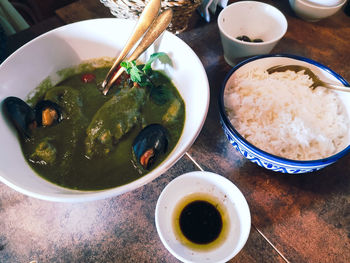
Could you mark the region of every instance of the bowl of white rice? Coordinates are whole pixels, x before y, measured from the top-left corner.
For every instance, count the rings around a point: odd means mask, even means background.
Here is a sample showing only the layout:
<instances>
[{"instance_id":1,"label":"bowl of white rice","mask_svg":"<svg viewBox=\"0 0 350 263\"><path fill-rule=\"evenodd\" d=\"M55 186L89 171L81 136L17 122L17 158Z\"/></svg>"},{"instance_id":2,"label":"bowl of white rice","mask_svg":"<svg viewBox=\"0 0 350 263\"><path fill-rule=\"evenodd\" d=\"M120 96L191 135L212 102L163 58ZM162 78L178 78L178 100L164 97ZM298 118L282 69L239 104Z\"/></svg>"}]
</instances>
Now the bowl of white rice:
<instances>
[{"instance_id":1,"label":"bowl of white rice","mask_svg":"<svg viewBox=\"0 0 350 263\"><path fill-rule=\"evenodd\" d=\"M312 172L323 168L335 162L350 152L350 92L331 90L321 86L311 90L312 79L302 71L297 72L291 71L268 73L267 69L279 65L300 65L309 68L323 81L349 86L348 82L338 74L329 68L311 59L293 55L278 55L257 56L246 60L237 65L227 74L221 89L219 98L220 120L226 136L235 149L239 151L246 158L262 167L278 172L294 174Z\"/></svg>"}]
</instances>

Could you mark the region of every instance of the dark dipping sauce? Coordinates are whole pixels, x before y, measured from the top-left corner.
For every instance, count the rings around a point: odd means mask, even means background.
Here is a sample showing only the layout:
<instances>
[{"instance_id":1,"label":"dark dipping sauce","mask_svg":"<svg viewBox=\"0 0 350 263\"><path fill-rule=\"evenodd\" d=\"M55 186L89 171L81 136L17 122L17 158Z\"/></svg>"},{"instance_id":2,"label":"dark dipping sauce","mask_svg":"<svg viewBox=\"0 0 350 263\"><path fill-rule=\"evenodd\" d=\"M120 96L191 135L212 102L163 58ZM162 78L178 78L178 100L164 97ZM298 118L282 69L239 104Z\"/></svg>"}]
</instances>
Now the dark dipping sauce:
<instances>
[{"instance_id":1,"label":"dark dipping sauce","mask_svg":"<svg viewBox=\"0 0 350 263\"><path fill-rule=\"evenodd\" d=\"M173 228L176 236L179 241L186 246L194 250L207 251L215 248L222 244L226 240L229 230L229 223L228 214L225 207L222 202L215 197L205 193L194 193L185 197L176 205L173 216Z\"/></svg>"},{"instance_id":2,"label":"dark dipping sauce","mask_svg":"<svg viewBox=\"0 0 350 263\"><path fill-rule=\"evenodd\" d=\"M185 237L191 241L198 244L207 244L214 241L219 235L222 229L222 219L220 213L215 206L208 202L203 200L199 200L189 203L182 211L179 220L180 228Z\"/></svg>"},{"instance_id":3,"label":"dark dipping sauce","mask_svg":"<svg viewBox=\"0 0 350 263\"><path fill-rule=\"evenodd\" d=\"M88 64L79 66L78 72L73 69L74 73L67 69L67 77L55 86L48 84L46 80L35 90L35 95L27 102L32 105L44 98L55 102L63 108L64 114L63 120L54 126L35 129L31 139L27 141L21 140L22 151L31 167L43 178L62 187L79 190L101 190L123 185L138 179L157 167L167 156L176 145L182 133L185 116L185 105L180 95L170 79L162 72L154 70L153 81L157 86L161 85L168 94L168 99L161 105L152 101L148 87L144 88L136 88L120 82L118 87L112 87L106 97L98 90L98 86L103 80L111 66L95 67ZM134 139L144 127L155 123L160 124L166 128L169 133L169 139L167 151L160 156L148 171L138 165L132 152L132 144ZM103 138L104 134L97 138L94 134L99 127L101 123L113 128L117 125L121 126L126 125L133 126L117 140L113 136L105 145L96 143L97 139ZM55 158L48 157L45 161L40 158L50 151L51 146L55 152ZM135 101L136 95L143 105L139 107ZM91 74L95 77L90 81L85 81ZM106 105L110 107L103 111L99 110ZM124 95L123 100L117 98ZM108 135L109 130L104 133ZM132 102L127 101L128 97ZM96 118L97 113L101 114ZM40 147L43 142L44 147Z\"/></svg>"}]
</instances>

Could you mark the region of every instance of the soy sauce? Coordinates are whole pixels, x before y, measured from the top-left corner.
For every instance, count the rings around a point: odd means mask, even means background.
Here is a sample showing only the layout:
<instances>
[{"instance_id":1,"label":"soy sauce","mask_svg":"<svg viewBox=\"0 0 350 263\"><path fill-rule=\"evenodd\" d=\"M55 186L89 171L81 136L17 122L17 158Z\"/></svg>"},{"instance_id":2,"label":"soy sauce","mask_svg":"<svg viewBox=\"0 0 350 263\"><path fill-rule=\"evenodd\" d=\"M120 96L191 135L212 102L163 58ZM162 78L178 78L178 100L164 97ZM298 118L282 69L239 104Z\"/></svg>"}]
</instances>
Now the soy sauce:
<instances>
[{"instance_id":1,"label":"soy sauce","mask_svg":"<svg viewBox=\"0 0 350 263\"><path fill-rule=\"evenodd\" d=\"M214 205L204 200L197 200L188 204L181 212L179 220L180 228L185 237L191 241L198 244L207 244L214 241L219 235L222 229L222 219L220 213Z\"/></svg>"},{"instance_id":2,"label":"soy sauce","mask_svg":"<svg viewBox=\"0 0 350 263\"><path fill-rule=\"evenodd\" d=\"M227 238L230 226L228 214L225 205L225 199L221 200L207 193L194 193L182 198L176 205L173 214L173 227L176 238L184 245L194 250L207 251L215 248L222 244Z\"/></svg>"}]
</instances>

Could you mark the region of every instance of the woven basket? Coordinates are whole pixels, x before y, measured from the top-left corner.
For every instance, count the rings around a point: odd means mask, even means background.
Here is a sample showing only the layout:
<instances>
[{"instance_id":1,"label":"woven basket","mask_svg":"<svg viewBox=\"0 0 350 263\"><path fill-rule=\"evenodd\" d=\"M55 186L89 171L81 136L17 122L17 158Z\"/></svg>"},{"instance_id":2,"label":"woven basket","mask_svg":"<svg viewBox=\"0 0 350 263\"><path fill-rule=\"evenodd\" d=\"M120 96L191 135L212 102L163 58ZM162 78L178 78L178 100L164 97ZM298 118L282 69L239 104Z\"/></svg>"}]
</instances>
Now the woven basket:
<instances>
[{"instance_id":1,"label":"woven basket","mask_svg":"<svg viewBox=\"0 0 350 263\"><path fill-rule=\"evenodd\" d=\"M168 29L170 31L177 34L183 31L187 28L189 20L196 8L201 4L202 0L161 0L161 10L167 9L171 8L173 12L173 17ZM137 19L143 10L148 0L101 0L99 1L109 8L111 13L118 18L131 19Z\"/></svg>"}]
</instances>

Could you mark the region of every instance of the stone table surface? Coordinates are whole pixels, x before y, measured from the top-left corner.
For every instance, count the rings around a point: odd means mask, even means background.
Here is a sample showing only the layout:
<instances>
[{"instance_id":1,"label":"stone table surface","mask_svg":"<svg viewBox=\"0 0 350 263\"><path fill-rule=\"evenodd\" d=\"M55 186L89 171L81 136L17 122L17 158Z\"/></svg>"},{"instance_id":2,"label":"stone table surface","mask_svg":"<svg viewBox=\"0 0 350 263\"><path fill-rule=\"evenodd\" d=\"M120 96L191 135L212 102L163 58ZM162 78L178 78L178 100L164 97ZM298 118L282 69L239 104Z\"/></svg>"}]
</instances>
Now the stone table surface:
<instances>
[{"instance_id":1,"label":"stone table surface","mask_svg":"<svg viewBox=\"0 0 350 263\"><path fill-rule=\"evenodd\" d=\"M216 19L207 24L194 12L187 30L177 35L182 39L194 50L204 65L210 83L211 99L207 119L199 136L187 153L170 169L154 181L131 192L115 197L92 202L71 204L50 202L36 199L21 194L0 182L0 262L132 262L179 262L163 246L157 234L154 218L155 206L160 193L169 182L178 176L189 171L202 170L215 172L231 180L242 192L248 201L252 218L252 226L250 236L242 251L229 262L328 262L343 263L350 262L350 156L346 156L336 163L319 171L301 175L289 175L277 173L260 167L241 156L229 143L220 126L217 100L221 83L231 68L224 60ZM342 11L331 17L314 23L306 22L297 17L290 8L287 0L263 1L272 4L282 11L288 20L288 31L271 53L286 53L304 56L317 61L331 68L350 82L350 18ZM9 55L24 44L39 35L62 25L91 18L112 17L107 8L96 0L82 0L57 10L57 15L9 38L7 51Z\"/></svg>"}]
</instances>

